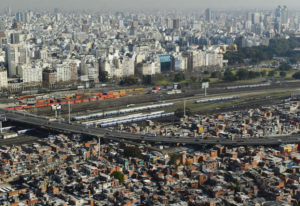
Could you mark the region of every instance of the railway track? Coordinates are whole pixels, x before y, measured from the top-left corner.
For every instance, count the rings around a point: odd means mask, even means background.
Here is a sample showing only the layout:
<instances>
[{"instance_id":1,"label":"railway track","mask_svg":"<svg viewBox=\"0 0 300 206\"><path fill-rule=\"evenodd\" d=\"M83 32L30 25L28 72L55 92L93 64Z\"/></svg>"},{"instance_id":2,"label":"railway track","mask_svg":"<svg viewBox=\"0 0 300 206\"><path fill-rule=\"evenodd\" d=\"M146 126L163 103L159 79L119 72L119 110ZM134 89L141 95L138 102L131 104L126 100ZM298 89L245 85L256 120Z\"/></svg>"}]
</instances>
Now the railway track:
<instances>
[{"instance_id":1,"label":"railway track","mask_svg":"<svg viewBox=\"0 0 300 206\"><path fill-rule=\"evenodd\" d=\"M159 94L146 94L134 96L128 96L117 99L110 99L98 102L83 103L78 105L74 104L72 106L72 113L77 115L86 114L90 112L88 111L99 112L106 111L125 107L130 104L137 104L141 105L148 104L157 103L159 95L160 101L177 103L175 102L181 102L184 100L196 100L200 99L204 97L202 89L186 90L189 88L185 88L186 91L182 94L173 95ZM300 88L300 82L291 82L287 83L277 83L267 86L251 88L226 89L223 87L215 87L208 90L208 97L232 95L242 95L246 92L250 94L252 93L272 91L272 90L276 91L280 90L282 91L287 90L291 90L295 89ZM54 112L51 111L50 108L43 108L35 110L34 108L31 112L41 115L54 116ZM63 105L61 112L62 117L65 117L68 113L68 105Z\"/></svg>"},{"instance_id":2,"label":"railway track","mask_svg":"<svg viewBox=\"0 0 300 206\"><path fill-rule=\"evenodd\" d=\"M30 143L34 142L38 140L38 137L28 136L19 136L15 138L4 139L0 140L0 146L7 145L18 145L23 144Z\"/></svg>"}]
</instances>

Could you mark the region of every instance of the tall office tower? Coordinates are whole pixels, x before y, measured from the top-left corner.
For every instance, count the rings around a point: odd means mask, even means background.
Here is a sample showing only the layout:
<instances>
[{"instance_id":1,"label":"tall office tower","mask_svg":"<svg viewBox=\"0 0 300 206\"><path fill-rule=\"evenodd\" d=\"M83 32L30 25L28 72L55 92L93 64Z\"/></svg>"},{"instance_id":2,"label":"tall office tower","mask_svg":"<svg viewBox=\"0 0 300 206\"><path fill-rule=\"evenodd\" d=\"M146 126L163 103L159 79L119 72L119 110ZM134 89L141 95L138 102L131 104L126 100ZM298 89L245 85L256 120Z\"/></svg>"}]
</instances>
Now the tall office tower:
<instances>
[{"instance_id":1,"label":"tall office tower","mask_svg":"<svg viewBox=\"0 0 300 206\"><path fill-rule=\"evenodd\" d=\"M247 14L246 20L252 22L252 14L253 13L249 12Z\"/></svg>"},{"instance_id":2,"label":"tall office tower","mask_svg":"<svg viewBox=\"0 0 300 206\"><path fill-rule=\"evenodd\" d=\"M173 29L179 29L180 25L180 20L178 19L173 19Z\"/></svg>"},{"instance_id":3,"label":"tall office tower","mask_svg":"<svg viewBox=\"0 0 300 206\"><path fill-rule=\"evenodd\" d=\"M281 16L281 10L282 10L281 6L278 6L275 11L275 18L277 18Z\"/></svg>"},{"instance_id":4,"label":"tall office tower","mask_svg":"<svg viewBox=\"0 0 300 206\"><path fill-rule=\"evenodd\" d=\"M282 6L284 7L278 6L275 11L275 19L278 23L283 24L288 24L288 11L287 6Z\"/></svg>"},{"instance_id":5,"label":"tall office tower","mask_svg":"<svg viewBox=\"0 0 300 206\"><path fill-rule=\"evenodd\" d=\"M16 20L16 22L24 22L24 13L22 12L17 12L15 16Z\"/></svg>"},{"instance_id":6,"label":"tall office tower","mask_svg":"<svg viewBox=\"0 0 300 206\"><path fill-rule=\"evenodd\" d=\"M166 25L168 29L173 29L173 22L171 18L167 18L166 21Z\"/></svg>"},{"instance_id":7,"label":"tall office tower","mask_svg":"<svg viewBox=\"0 0 300 206\"><path fill-rule=\"evenodd\" d=\"M20 33L11 33L10 38L10 43L13 44L19 44L20 42Z\"/></svg>"},{"instance_id":8,"label":"tall office tower","mask_svg":"<svg viewBox=\"0 0 300 206\"><path fill-rule=\"evenodd\" d=\"M205 19L207 22L211 22L212 20L212 13L210 9L208 7L205 11Z\"/></svg>"},{"instance_id":9,"label":"tall office tower","mask_svg":"<svg viewBox=\"0 0 300 206\"><path fill-rule=\"evenodd\" d=\"M76 82L78 77L77 71L77 67L76 63L70 63L71 71L71 81Z\"/></svg>"},{"instance_id":10,"label":"tall office tower","mask_svg":"<svg viewBox=\"0 0 300 206\"><path fill-rule=\"evenodd\" d=\"M80 71L80 75L87 75L88 74L88 70L86 62L86 58L84 57L81 58Z\"/></svg>"},{"instance_id":11,"label":"tall office tower","mask_svg":"<svg viewBox=\"0 0 300 206\"><path fill-rule=\"evenodd\" d=\"M55 16L56 22L59 22L61 19L61 14L60 13L56 13Z\"/></svg>"},{"instance_id":12,"label":"tall office tower","mask_svg":"<svg viewBox=\"0 0 300 206\"><path fill-rule=\"evenodd\" d=\"M12 11L10 7L7 7L5 12L7 16L11 16L12 15Z\"/></svg>"},{"instance_id":13,"label":"tall office tower","mask_svg":"<svg viewBox=\"0 0 300 206\"><path fill-rule=\"evenodd\" d=\"M284 6L281 11L281 20L282 24L288 24L288 11L287 6Z\"/></svg>"},{"instance_id":14,"label":"tall office tower","mask_svg":"<svg viewBox=\"0 0 300 206\"><path fill-rule=\"evenodd\" d=\"M101 24L103 24L103 17L101 16L99 16L98 22Z\"/></svg>"},{"instance_id":15,"label":"tall office tower","mask_svg":"<svg viewBox=\"0 0 300 206\"><path fill-rule=\"evenodd\" d=\"M252 13L252 24L256 24L260 23L260 14L256 12L254 13Z\"/></svg>"},{"instance_id":16,"label":"tall office tower","mask_svg":"<svg viewBox=\"0 0 300 206\"><path fill-rule=\"evenodd\" d=\"M59 13L59 8L54 8L54 12L55 14Z\"/></svg>"},{"instance_id":17,"label":"tall office tower","mask_svg":"<svg viewBox=\"0 0 300 206\"><path fill-rule=\"evenodd\" d=\"M264 21L263 19L264 25L265 27L269 26L272 22L272 15L270 14L268 14L264 16Z\"/></svg>"},{"instance_id":18,"label":"tall office tower","mask_svg":"<svg viewBox=\"0 0 300 206\"><path fill-rule=\"evenodd\" d=\"M14 44L9 44L7 48L7 53L6 55L7 59L8 71L8 75L9 77L13 77L13 76L17 75L17 69L16 69L19 62L19 58L18 45Z\"/></svg>"},{"instance_id":19,"label":"tall office tower","mask_svg":"<svg viewBox=\"0 0 300 206\"><path fill-rule=\"evenodd\" d=\"M82 32L88 33L89 31L89 26L87 24L83 24L82 27Z\"/></svg>"},{"instance_id":20,"label":"tall office tower","mask_svg":"<svg viewBox=\"0 0 300 206\"><path fill-rule=\"evenodd\" d=\"M13 76L17 75L17 66L20 64L25 64L29 62L28 56L28 52L25 46L26 45L18 44L9 44L7 47L6 53L8 68L8 76L11 77L15 77Z\"/></svg>"}]
</instances>

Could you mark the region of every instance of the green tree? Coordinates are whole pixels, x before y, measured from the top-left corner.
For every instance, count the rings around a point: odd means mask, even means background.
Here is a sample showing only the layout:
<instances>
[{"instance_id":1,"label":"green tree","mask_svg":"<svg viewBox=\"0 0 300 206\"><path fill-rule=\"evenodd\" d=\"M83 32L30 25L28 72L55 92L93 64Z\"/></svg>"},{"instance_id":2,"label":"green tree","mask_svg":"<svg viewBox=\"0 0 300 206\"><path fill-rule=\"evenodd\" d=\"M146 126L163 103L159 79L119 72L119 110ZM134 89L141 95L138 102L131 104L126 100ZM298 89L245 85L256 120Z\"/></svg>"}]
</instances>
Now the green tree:
<instances>
[{"instance_id":1,"label":"green tree","mask_svg":"<svg viewBox=\"0 0 300 206\"><path fill-rule=\"evenodd\" d=\"M295 72L297 73L294 73L292 77L296 79L300 79L300 72Z\"/></svg>"},{"instance_id":2,"label":"green tree","mask_svg":"<svg viewBox=\"0 0 300 206\"><path fill-rule=\"evenodd\" d=\"M125 147L124 152L124 156L127 157L136 157L142 159L143 157L141 150L138 147L134 146L127 146L129 147Z\"/></svg>"},{"instance_id":3,"label":"green tree","mask_svg":"<svg viewBox=\"0 0 300 206\"><path fill-rule=\"evenodd\" d=\"M176 153L170 155L170 159L169 164L171 165L175 165L178 159L179 160L180 159L180 155L178 154L174 154Z\"/></svg>"},{"instance_id":4,"label":"green tree","mask_svg":"<svg viewBox=\"0 0 300 206\"><path fill-rule=\"evenodd\" d=\"M234 75L232 71L228 70L227 69L224 73L224 78L223 76L224 81L228 81L228 82L232 81L236 81L237 79L235 75Z\"/></svg>"},{"instance_id":5,"label":"green tree","mask_svg":"<svg viewBox=\"0 0 300 206\"><path fill-rule=\"evenodd\" d=\"M285 76L286 78L286 72L282 71L280 73L280 77L284 78Z\"/></svg>"},{"instance_id":6,"label":"green tree","mask_svg":"<svg viewBox=\"0 0 300 206\"><path fill-rule=\"evenodd\" d=\"M184 80L185 80L185 76L183 72L178 72L176 75L175 73L174 82L180 82Z\"/></svg>"},{"instance_id":7,"label":"green tree","mask_svg":"<svg viewBox=\"0 0 300 206\"><path fill-rule=\"evenodd\" d=\"M124 182L124 174L121 172L115 171L110 175L116 179L118 179L121 184L125 183Z\"/></svg>"},{"instance_id":8,"label":"green tree","mask_svg":"<svg viewBox=\"0 0 300 206\"><path fill-rule=\"evenodd\" d=\"M241 188L240 187L240 182L239 179L236 183L236 187L235 188L236 192L240 192Z\"/></svg>"},{"instance_id":9,"label":"green tree","mask_svg":"<svg viewBox=\"0 0 300 206\"><path fill-rule=\"evenodd\" d=\"M99 81L102 82L107 82L109 78L108 77L108 72L106 71L102 71L102 69L99 73Z\"/></svg>"},{"instance_id":10,"label":"green tree","mask_svg":"<svg viewBox=\"0 0 300 206\"><path fill-rule=\"evenodd\" d=\"M274 77L275 76L277 72L273 70L271 70L270 72L269 70L268 76L270 77Z\"/></svg>"},{"instance_id":11,"label":"green tree","mask_svg":"<svg viewBox=\"0 0 300 206\"><path fill-rule=\"evenodd\" d=\"M286 63L284 63L280 64L281 65L277 68L281 71L288 71L292 69L292 66Z\"/></svg>"},{"instance_id":12,"label":"green tree","mask_svg":"<svg viewBox=\"0 0 300 206\"><path fill-rule=\"evenodd\" d=\"M248 79L249 72L247 71L249 70L244 69L240 69L238 70L236 75L239 80L244 80Z\"/></svg>"},{"instance_id":13,"label":"green tree","mask_svg":"<svg viewBox=\"0 0 300 206\"><path fill-rule=\"evenodd\" d=\"M132 76L129 76L124 78L120 81L120 85L123 86L127 86L136 85L138 83L138 79L136 77Z\"/></svg>"},{"instance_id":14,"label":"green tree","mask_svg":"<svg viewBox=\"0 0 300 206\"><path fill-rule=\"evenodd\" d=\"M210 82L210 79L206 78L202 79L202 82Z\"/></svg>"},{"instance_id":15,"label":"green tree","mask_svg":"<svg viewBox=\"0 0 300 206\"><path fill-rule=\"evenodd\" d=\"M196 82L197 81L197 77L193 76L190 78L192 82Z\"/></svg>"},{"instance_id":16,"label":"green tree","mask_svg":"<svg viewBox=\"0 0 300 206\"><path fill-rule=\"evenodd\" d=\"M220 79L222 75L221 72L217 71L215 71L211 73L211 78L219 78Z\"/></svg>"},{"instance_id":17,"label":"green tree","mask_svg":"<svg viewBox=\"0 0 300 206\"><path fill-rule=\"evenodd\" d=\"M230 66L231 65L236 64L240 64L244 63L244 59L249 59L253 63L257 63L266 60L270 60L275 56L279 56L292 57L291 53L293 49L300 46L300 40L295 38L283 39L279 39L275 38L270 40L269 45L270 46L257 46L253 47L239 48L238 51L229 51L224 54L224 59L227 59ZM293 57L292 61L296 61L298 60L294 57Z\"/></svg>"},{"instance_id":18,"label":"green tree","mask_svg":"<svg viewBox=\"0 0 300 206\"><path fill-rule=\"evenodd\" d=\"M263 77L265 77L267 73L264 69L263 71L260 72L260 75Z\"/></svg>"},{"instance_id":19,"label":"green tree","mask_svg":"<svg viewBox=\"0 0 300 206\"><path fill-rule=\"evenodd\" d=\"M258 72L250 71L249 74L248 79L252 79L256 78L260 76L260 72Z\"/></svg>"}]
</instances>

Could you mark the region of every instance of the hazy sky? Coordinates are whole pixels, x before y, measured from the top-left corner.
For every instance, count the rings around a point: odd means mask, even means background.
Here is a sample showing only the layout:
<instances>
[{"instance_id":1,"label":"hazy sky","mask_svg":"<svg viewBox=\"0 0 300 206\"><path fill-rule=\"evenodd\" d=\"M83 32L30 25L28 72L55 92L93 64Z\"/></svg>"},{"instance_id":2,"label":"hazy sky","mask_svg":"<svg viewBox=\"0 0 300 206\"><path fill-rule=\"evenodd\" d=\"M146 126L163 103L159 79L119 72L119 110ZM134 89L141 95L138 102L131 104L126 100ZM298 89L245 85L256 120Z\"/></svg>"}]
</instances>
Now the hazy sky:
<instances>
[{"instance_id":1,"label":"hazy sky","mask_svg":"<svg viewBox=\"0 0 300 206\"><path fill-rule=\"evenodd\" d=\"M143 8L141 9L152 8L171 8L194 9L203 9L207 8L218 9L236 9L241 8L245 9L247 8L251 9L255 8L262 9L272 9L279 5L287 5L291 9L300 9L300 0L0 0L2 8L10 5L12 9L33 8L65 8L85 9L89 8L96 9L106 8L111 9L123 9L121 8L130 9L130 8L135 9Z\"/></svg>"}]
</instances>

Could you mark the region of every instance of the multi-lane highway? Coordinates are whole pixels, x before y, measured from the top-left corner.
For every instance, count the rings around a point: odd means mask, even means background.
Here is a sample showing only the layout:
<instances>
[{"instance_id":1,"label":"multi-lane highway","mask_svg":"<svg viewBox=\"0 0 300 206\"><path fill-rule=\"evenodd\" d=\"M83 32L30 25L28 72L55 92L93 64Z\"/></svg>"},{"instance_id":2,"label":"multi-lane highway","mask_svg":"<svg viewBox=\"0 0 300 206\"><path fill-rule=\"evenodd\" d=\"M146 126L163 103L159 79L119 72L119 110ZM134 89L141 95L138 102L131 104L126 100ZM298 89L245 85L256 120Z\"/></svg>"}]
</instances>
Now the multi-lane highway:
<instances>
[{"instance_id":1,"label":"multi-lane highway","mask_svg":"<svg viewBox=\"0 0 300 206\"><path fill-rule=\"evenodd\" d=\"M123 132L107 130L102 128L98 128L86 127L80 124L70 124L63 122L53 121L49 121L47 118L28 114L19 112L0 110L0 112L5 113L7 120L21 123L31 125L37 127L42 127L58 131L68 132L75 133L81 133L87 135L93 136L100 137L110 140L117 140L138 141L142 141L155 143L176 144L176 143L194 145L211 145L216 144L237 146L242 145L274 145L294 143L300 143L300 136L285 136L273 138L243 138L231 140L229 139L221 139L217 138L203 139L188 137L172 137L158 136L150 137L139 134L136 134Z\"/></svg>"}]
</instances>

